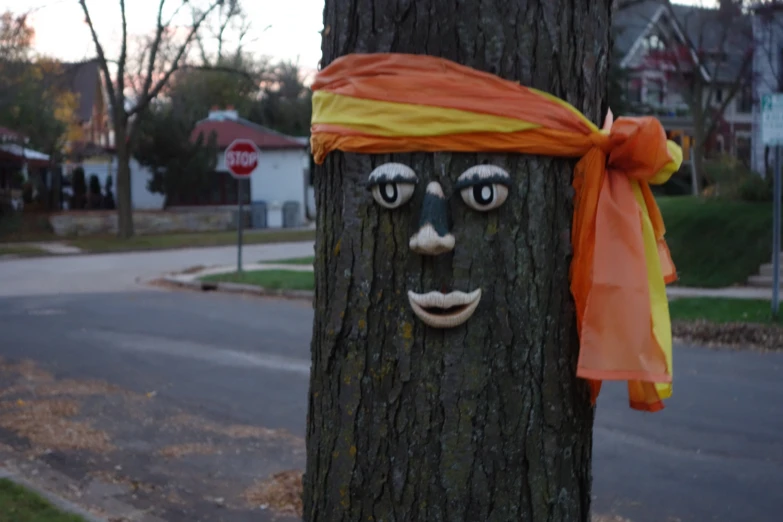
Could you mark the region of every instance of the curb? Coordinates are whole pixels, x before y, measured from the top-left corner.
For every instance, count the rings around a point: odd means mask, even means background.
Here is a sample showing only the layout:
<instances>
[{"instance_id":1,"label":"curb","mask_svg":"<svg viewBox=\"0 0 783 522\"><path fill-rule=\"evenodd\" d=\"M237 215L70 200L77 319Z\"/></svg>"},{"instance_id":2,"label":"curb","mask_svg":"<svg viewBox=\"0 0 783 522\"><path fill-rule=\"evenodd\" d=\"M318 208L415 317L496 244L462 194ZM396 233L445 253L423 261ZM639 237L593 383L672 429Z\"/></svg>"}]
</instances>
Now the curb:
<instances>
[{"instance_id":1,"label":"curb","mask_svg":"<svg viewBox=\"0 0 783 522\"><path fill-rule=\"evenodd\" d=\"M68 500L40 487L37 486L26 480L21 478L6 470L0 468L0 478L7 479L44 498L54 506L60 510L83 518L88 522L108 522L107 519L100 518Z\"/></svg>"},{"instance_id":2,"label":"curb","mask_svg":"<svg viewBox=\"0 0 783 522\"><path fill-rule=\"evenodd\" d=\"M161 279L167 283L192 290L207 291L217 291L229 293L239 293L256 295L260 297L276 297L280 298L309 300L314 299L314 291L300 290L266 289L258 286L236 283L227 283L209 282L197 280L186 280L173 276L165 276Z\"/></svg>"}]
</instances>

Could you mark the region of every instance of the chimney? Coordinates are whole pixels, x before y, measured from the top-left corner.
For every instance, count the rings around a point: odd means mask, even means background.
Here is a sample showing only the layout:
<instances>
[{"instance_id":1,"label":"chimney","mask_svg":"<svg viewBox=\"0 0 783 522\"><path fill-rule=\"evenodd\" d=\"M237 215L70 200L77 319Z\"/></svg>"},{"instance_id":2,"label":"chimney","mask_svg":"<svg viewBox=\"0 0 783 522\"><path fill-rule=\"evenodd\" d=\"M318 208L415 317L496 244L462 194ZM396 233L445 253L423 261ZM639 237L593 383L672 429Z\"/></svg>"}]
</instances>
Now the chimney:
<instances>
[{"instance_id":1,"label":"chimney","mask_svg":"<svg viewBox=\"0 0 783 522\"><path fill-rule=\"evenodd\" d=\"M224 121L227 120L234 120L238 119L238 112L234 110L233 106L229 106L225 109L221 109L217 106L213 106L209 113L208 118L210 120Z\"/></svg>"}]
</instances>

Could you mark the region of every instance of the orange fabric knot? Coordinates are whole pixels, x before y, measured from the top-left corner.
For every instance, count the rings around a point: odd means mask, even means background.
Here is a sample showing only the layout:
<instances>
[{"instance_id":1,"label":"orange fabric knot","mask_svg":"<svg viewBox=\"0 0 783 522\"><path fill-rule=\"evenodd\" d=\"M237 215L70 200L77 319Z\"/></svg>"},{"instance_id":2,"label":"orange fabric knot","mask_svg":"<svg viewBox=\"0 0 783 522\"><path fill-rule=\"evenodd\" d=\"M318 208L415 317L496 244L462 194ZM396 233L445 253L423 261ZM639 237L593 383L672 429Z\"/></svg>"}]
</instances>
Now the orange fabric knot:
<instances>
[{"instance_id":1,"label":"orange fabric knot","mask_svg":"<svg viewBox=\"0 0 783 522\"><path fill-rule=\"evenodd\" d=\"M663 408L654 382L671 382L671 375L663 352L653 332L648 272L642 233L642 211L634 191L640 191L659 246L659 254L665 277L673 275L674 268L663 240L663 222L648 183L673 160L668 153L665 131L655 118L619 118L612 126L608 135L595 133L590 137L597 147L585 155L576 167L574 181L577 196L573 233L575 256L571 272L571 286L577 307L581 344L578 375L591 380L594 398L600 389L600 380L628 380L631 404L634 408L653 411Z\"/></svg>"}]
</instances>

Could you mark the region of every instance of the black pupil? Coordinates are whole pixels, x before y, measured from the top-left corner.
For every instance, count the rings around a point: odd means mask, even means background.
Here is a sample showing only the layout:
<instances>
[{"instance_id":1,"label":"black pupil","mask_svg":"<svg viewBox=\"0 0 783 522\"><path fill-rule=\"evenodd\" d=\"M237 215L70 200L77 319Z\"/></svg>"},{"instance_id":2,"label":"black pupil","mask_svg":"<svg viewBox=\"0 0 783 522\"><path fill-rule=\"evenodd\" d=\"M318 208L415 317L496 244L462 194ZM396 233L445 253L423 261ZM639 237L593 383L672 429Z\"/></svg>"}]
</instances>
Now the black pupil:
<instances>
[{"instance_id":1,"label":"black pupil","mask_svg":"<svg viewBox=\"0 0 783 522\"><path fill-rule=\"evenodd\" d=\"M483 205L487 205L493 202L494 196L494 189L492 184L481 184L473 186L473 195L474 199L478 204Z\"/></svg>"},{"instance_id":2,"label":"black pupil","mask_svg":"<svg viewBox=\"0 0 783 522\"><path fill-rule=\"evenodd\" d=\"M398 196L398 192L396 183L380 183L379 188L380 194L384 201L391 204L396 202Z\"/></svg>"}]
</instances>

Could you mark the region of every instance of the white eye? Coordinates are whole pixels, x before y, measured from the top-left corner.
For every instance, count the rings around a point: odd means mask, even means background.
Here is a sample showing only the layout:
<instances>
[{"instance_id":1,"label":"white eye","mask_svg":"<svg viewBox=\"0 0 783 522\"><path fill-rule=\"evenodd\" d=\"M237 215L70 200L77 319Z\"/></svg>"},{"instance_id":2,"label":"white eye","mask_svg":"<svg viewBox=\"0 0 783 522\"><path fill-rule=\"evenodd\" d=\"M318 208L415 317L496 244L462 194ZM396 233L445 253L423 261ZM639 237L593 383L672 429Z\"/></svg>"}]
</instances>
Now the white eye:
<instances>
[{"instance_id":1,"label":"white eye","mask_svg":"<svg viewBox=\"0 0 783 522\"><path fill-rule=\"evenodd\" d=\"M506 171L498 167L490 165L478 165L464 172L457 181L456 187L460 192L465 203L474 210L486 212L500 207L506 200L508 196L508 186L510 182L510 176Z\"/></svg>"},{"instance_id":2,"label":"white eye","mask_svg":"<svg viewBox=\"0 0 783 522\"><path fill-rule=\"evenodd\" d=\"M369 176L369 185L371 189L373 197L378 204L388 209L394 209L400 207L411 199L418 179L414 171L409 167L405 165L397 163L386 163L376 168Z\"/></svg>"},{"instance_id":3,"label":"white eye","mask_svg":"<svg viewBox=\"0 0 783 522\"><path fill-rule=\"evenodd\" d=\"M413 194L415 185L408 182L380 182L372 188L372 193L375 200L382 206L389 209L397 208L401 206L409 200Z\"/></svg>"}]
</instances>

